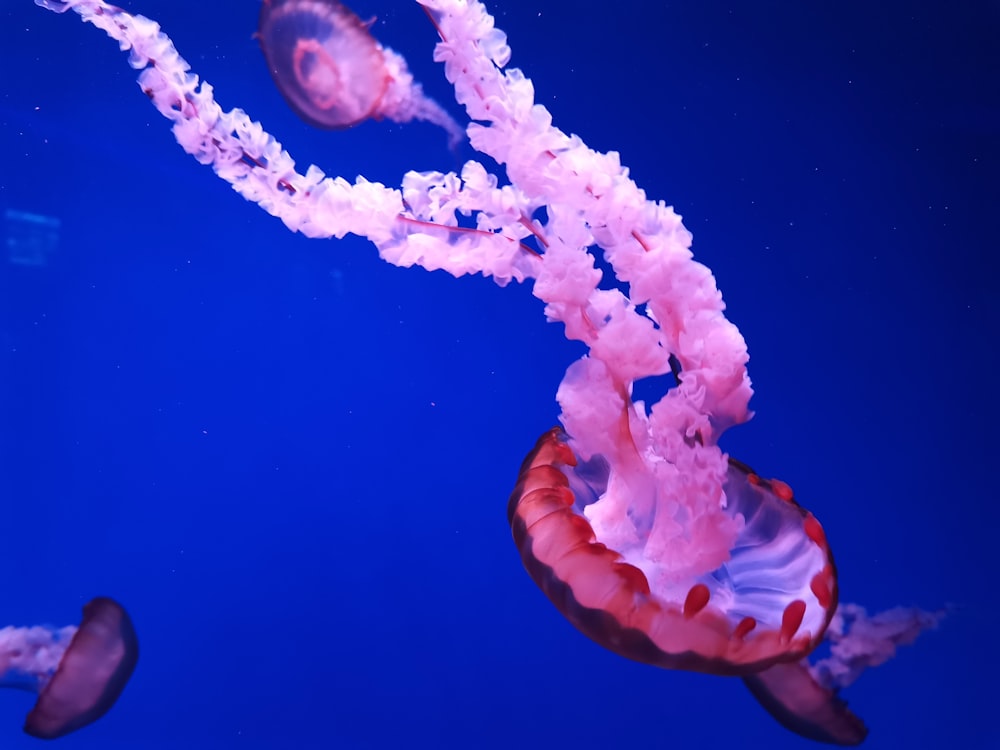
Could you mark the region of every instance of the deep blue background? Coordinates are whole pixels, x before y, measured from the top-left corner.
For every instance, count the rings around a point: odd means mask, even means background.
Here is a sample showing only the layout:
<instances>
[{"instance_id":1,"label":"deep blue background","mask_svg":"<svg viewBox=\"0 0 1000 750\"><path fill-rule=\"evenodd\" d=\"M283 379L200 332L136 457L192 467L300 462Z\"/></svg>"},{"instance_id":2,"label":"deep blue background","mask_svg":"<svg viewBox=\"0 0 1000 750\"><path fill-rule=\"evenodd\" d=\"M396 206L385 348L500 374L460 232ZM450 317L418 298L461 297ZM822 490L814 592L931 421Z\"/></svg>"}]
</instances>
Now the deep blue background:
<instances>
[{"instance_id":1,"label":"deep blue background","mask_svg":"<svg viewBox=\"0 0 1000 750\"><path fill-rule=\"evenodd\" d=\"M4 0L0 14L0 206L60 218L60 246L44 268L0 264L0 623L75 622L82 602L101 593L127 604L141 633L142 657L133 681L111 715L60 743L67 748L474 748L807 747L765 715L737 680L662 671L620 660L580 636L536 589L519 565L503 513L520 459L558 414L553 394L565 368L579 354L525 289L387 266L363 240L315 241L293 235L184 154L138 88L124 57L102 33L19 0ZM872 729L867 748L995 748L998 656L996 454L998 334L996 207L1000 192L1000 6L995 2L635 2L496 2L490 5L556 124L600 150L616 149L648 195L673 203L695 235L695 256L712 268L750 348L757 418L727 435L724 447L766 474L784 478L823 522L838 558L843 598L878 609L899 603L961 607L942 627L852 687L846 697ZM405 169L455 169L442 133L431 126L369 123L344 134L313 131L296 120L274 89L253 38L258 4L251 1L139 0L126 6L158 20L225 107L242 106L282 140L300 164L397 185ZM430 94L462 116L430 55L436 34L415 5L359 0L353 6L383 42L404 54ZM19 732L29 695L0 694L0 744L9 749L37 746Z\"/></svg>"}]
</instances>

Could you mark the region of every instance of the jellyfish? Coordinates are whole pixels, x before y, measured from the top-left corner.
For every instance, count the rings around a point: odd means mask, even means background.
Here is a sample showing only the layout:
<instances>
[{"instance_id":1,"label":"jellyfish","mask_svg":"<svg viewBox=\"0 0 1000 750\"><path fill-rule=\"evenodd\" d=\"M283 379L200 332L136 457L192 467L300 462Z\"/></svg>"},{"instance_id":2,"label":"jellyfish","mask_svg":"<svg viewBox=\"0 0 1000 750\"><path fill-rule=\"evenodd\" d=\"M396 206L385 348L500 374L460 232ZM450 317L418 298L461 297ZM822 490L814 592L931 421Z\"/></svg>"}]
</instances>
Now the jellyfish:
<instances>
[{"instance_id":1,"label":"jellyfish","mask_svg":"<svg viewBox=\"0 0 1000 750\"><path fill-rule=\"evenodd\" d=\"M599 459L579 463L559 428L543 435L527 459L508 505L508 518L526 570L568 619L596 642L623 656L664 667L736 675L757 672L789 656L803 656L815 647L833 615L837 597L833 558L818 520L797 504L787 484L763 479L746 466L730 458L724 484L726 516L741 520L730 558L710 572L693 578L660 569L658 556L647 554L655 545L656 517L640 517L641 508L628 508L630 536L611 547L601 542L587 516L588 500L617 501L628 498L608 492L609 466Z\"/></svg>"},{"instance_id":2,"label":"jellyfish","mask_svg":"<svg viewBox=\"0 0 1000 750\"><path fill-rule=\"evenodd\" d=\"M817 647L836 611L838 594L834 560L820 522L797 503L790 487L779 480L766 480L743 463L730 458L723 483L725 516L738 527L728 558L709 572L694 576L676 565L663 569L668 559L659 548L655 528L665 520L656 518L655 509L629 505L630 496L615 489L642 484L641 476L624 476L611 481L609 464L598 456L580 462L563 431L557 427L542 436L526 459L508 505L508 519L524 566L539 587L574 626L598 644L622 656L659 667L748 677L750 690L783 725L810 739L846 745L860 744L868 732L862 721L797 662ZM625 505L619 511L600 510L601 514L620 513L623 520L615 526L613 546L602 541L588 515L595 514L598 501ZM707 530L694 528L684 536L694 536Z\"/></svg>"},{"instance_id":3,"label":"jellyfish","mask_svg":"<svg viewBox=\"0 0 1000 750\"><path fill-rule=\"evenodd\" d=\"M454 148L464 136L463 130L441 106L423 94L422 86L414 81L404 58L379 43L369 32L370 22L366 23L337 0L263 0L259 20L258 39L270 72L279 90L293 111L307 123L321 129L347 129L370 118L400 121L423 120L444 128L448 134L450 147Z\"/></svg>"},{"instance_id":4,"label":"jellyfish","mask_svg":"<svg viewBox=\"0 0 1000 750\"><path fill-rule=\"evenodd\" d=\"M114 600L102 597L93 599L84 606L81 625L57 628L45 626L0 628L0 686L22 689L37 693L36 703L27 716L23 731L32 736L44 739L58 738L90 724L102 716L113 706L133 672L138 656L138 643L131 620L126 611Z\"/></svg>"},{"instance_id":5,"label":"jellyfish","mask_svg":"<svg viewBox=\"0 0 1000 750\"><path fill-rule=\"evenodd\" d=\"M730 456L723 484L723 513L738 529L726 559L706 573L695 574L665 553L656 530L677 534L671 540L680 547L715 534L706 524L690 523L683 501L656 509L633 502L635 490L643 485L643 478L619 467L617 478L601 455L581 461L561 427L545 432L525 460L508 504L508 520L525 569L560 612L581 632L600 645L624 657L663 668L741 677L751 693L781 725L810 740L845 746L861 744L869 730L838 695L863 672L894 657L897 646L912 644L921 632L937 627L946 612L899 607L871 616L859 605L839 604L835 563L820 522L797 502L789 485L777 479L766 479ZM825 637L831 644L829 656L811 665L807 657Z\"/></svg>"},{"instance_id":6,"label":"jellyfish","mask_svg":"<svg viewBox=\"0 0 1000 750\"><path fill-rule=\"evenodd\" d=\"M868 730L837 696L837 689L936 622L938 614L904 610L899 618L868 618L840 603L836 570L824 529L784 482L766 478L723 453L718 440L726 430L751 419L747 344L728 318L712 272L692 258L690 233L667 203L648 199L615 152L601 153L556 127L522 71L511 67L507 40L479 0L420 0L442 38L434 53L470 118L469 145L506 169L507 184L480 162L468 161L459 174L408 171L399 190L360 177L352 184L312 166L301 175L279 142L239 109L224 112L156 24L100 0L34 0L57 13L71 8L127 48L144 94L172 124L178 144L249 200L309 237L367 236L384 260L396 265L494 277L499 284L530 279L549 321L562 323L566 338L583 343L587 352L570 365L556 395L561 426L543 435L525 461L508 504L508 519L524 566L561 614L597 643L624 657L662 667L741 677L761 704L783 725L807 738L840 745L859 744ZM395 116L390 55L372 40L364 25L333 0L268 0L262 10L260 40L279 88L299 114L326 127L347 127L366 117ZM673 371L678 382L648 406L632 399L634 383ZM826 636L831 640L830 659L812 665L806 660ZM591 250L597 246L603 255L600 269ZM474 216L474 228L458 221Z\"/></svg>"}]
</instances>

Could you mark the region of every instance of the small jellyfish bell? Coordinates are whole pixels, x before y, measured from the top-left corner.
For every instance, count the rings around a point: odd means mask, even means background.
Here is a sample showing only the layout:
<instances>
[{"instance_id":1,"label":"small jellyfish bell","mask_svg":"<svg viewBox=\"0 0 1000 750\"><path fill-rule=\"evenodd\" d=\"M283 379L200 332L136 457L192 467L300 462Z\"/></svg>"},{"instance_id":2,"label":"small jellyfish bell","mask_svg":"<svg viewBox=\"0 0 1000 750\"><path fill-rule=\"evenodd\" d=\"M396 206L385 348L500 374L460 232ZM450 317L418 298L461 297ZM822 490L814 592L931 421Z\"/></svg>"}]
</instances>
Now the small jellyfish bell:
<instances>
[{"instance_id":1,"label":"small jellyfish bell","mask_svg":"<svg viewBox=\"0 0 1000 750\"><path fill-rule=\"evenodd\" d=\"M84 606L81 625L56 628L45 626L0 628L0 687L18 688L37 693L37 702L26 718L24 732L44 740L61 737L93 722L105 714L117 700L134 669L138 656L138 643L132 623L126 611L116 602L108 598L95 598Z\"/></svg>"},{"instance_id":2,"label":"small jellyfish bell","mask_svg":"<svg viewBox=\"0 0 1000 750\"><path fill-rule=\"evenodd\" d=\"M369 25L336 0L263 0L257 37L274 81L291 108L307 123L322 129L346 129L372 118L403 122L423 120L444 128L448 134L450 147L454 148L464 136L463 130L443 108L424 94L421 85L415 82L403 58L374 39L369 31Z\"/></svg>"}]
</instances>

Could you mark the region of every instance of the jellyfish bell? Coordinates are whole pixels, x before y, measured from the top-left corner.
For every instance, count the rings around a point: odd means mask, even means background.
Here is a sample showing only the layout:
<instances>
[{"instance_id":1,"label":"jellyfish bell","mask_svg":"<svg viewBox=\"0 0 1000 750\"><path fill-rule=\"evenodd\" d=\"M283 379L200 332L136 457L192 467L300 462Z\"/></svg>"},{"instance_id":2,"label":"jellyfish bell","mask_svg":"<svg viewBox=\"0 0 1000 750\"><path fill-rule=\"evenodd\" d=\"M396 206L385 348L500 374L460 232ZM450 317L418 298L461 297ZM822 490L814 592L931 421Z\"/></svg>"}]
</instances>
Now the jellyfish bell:
<instances>
[{"instance_id":1,"label":"jellyfish bell","mask_svg":"<svg viewBox=\"0 0 1000 750\"><path fill-rule=\"evenodd\" d=\"M788 729L805 738L828 744L851 746L859 744L867 737L868 731L863 721L849 710L846 703L838 697L836 690L822 685L813 675L807 663L799 662L777 664L758 674L743 676L744 683L765 709L780 723Z\"/></svg>"},{"instance_id":2,"label":"jellyfish bell","mask_svg":"<svg viewBox=\"0 0 1000 750\"><path fill-rule=\"evenodd\" d=\"M734 675L753 674L775 663L802 658L820 642L836 607L837 590L833 562L822 529L814 517L795 503L786 485L764 480L738 462L730 462L725 484L726 515L739 520L740 529L728 561L695 580L663 573L642 553L653 546L650 532L661 519L635 521L636 543L629 549L616 549L600 539L572 488L582 482L595 485L591 461L585 480L574 470L578 462L563 433L557 429L544 434L526 460L508 507L514 538L528 572L567 618L594 641L624 656L668 668ZM591 494L608 495L605 478Z\"/></svg>"},{"instance_id":3,"label":"jellyfish bell","mask_svg":"<svg viewBox=\"0 0 1000 750\"><path fill-rule=\"evenodd\" d=\"M304 120L315 127L330 129L348 128L374 116L390 82L381 47L371 35L366 25L350 10L338 2L325 2L318 0L264 0L261 8L258 39L272 75L290 107Z\"/></svg>"},{"instance_id":4,"label":"jellyfish bell","mask_svg":"<svg viewBox=\"0 0 1000 750\"><path fill-rule=\"evenodd\" d=\"M26 718L24 732L35 737L51 740L66 735L97 720L113 706L133 672L138 656L137 638L130 618L124 608L111 598L94 598L84 606L81 625L56 628L37 626L23 628L5 627L0 632L0 686L30 690L38 694L35 705Z\"/></svg>"},{"instance_id":5,"label":"jellyfish bell","mask_svg":"<svg viewBox=\"0 0 1000 750\"><path fill-rule=\"evenodd\" d=\"M35 706L26 718L25 731L30 735L42 738L54 738L62 736L91 723L105 714L117 700L134 669L138 656L137 638L130 617L118 603L108 598L96 598L84 606L82 621L65 651L54 674L41 689Z\"/></svg>"},{"instance_id":6,"label":"jellyfish bell","mask_svg":"<svg viewBox=\"0 0 1000 750\"><path fill-rule=\"evenodd\" d=\"M592 640L621 656L660 667L745 677L753 694L783 725L807 737L840 744L858 744L866 734L863 723L797 663L811 652L823 638L837 607L838 592L834 562L822 528L814 516L796 503L790 488L780 481L763 479L742 463L730 459L722 485L725 499L721 512L737 529L727 559L703 574L690 577L688 569L673 567L654 537L666 525L697 548L698 536L714 533L708 526L691 523L680 503L673 518L657 518L622 497L614 534L598 534L610 524L593 522L597 500L614 502L621 488L641 486L639 477L612 478L610 465L598 457L580 462L560 428L544 434L525 460L508 506L508 516L522 561L532 578L567 619Z\"/></svg>"},{"instance_id":7,"label":"jellyfish bell","mask_svg":"<svg viewBox=\"0 0 1000 750\"><path fill-rule=\"evenodd\" d=\"M444 128L448 133L450 146L454 148L465 133L441 106L424 94L421 85L415 82L403 58L377 41L370 33L369 26L338 0L264 0L261 7L257 37L271 74L280 92L294 112L307 123L320 129L347 129L369 119L388 119L398 122L423 120Z\"/></svg>"}]
</instances>

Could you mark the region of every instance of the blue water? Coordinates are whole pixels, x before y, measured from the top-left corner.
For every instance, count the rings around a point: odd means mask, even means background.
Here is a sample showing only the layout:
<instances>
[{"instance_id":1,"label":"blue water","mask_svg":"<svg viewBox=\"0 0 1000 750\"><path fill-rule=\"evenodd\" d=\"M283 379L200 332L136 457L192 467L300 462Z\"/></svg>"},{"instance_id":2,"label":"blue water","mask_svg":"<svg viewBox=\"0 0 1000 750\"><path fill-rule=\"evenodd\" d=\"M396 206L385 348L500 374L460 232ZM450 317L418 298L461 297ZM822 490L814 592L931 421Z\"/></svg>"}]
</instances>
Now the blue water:
<instances>
[{"instance_id":1,"label":"blue water","mask_svg":"<svg viewBox=\"0 0 1000 750\"><path fill-rule=\"evenodd\" d=\"M481 748L808 747L769 718L736 680L659 670L621 660L577 634L523 572L504 517L521 458L558 415L553 394L566 366L579 355L526 289L387 266L362 240L316 241L293 235L184 154L136 84L123 54L99 31L21 0L4 0L0 28L0 207L53 218L33 263L0 258L0 506L3 624L75 623L82 603L102 593L126 604L139 631L143 653L131 684L107 718L59 742L67 748ZM1000 10L995 2L620 2L583 12L581 2L490 3L520 65L560 127L600 150L617 150L647 194L674 204L695 236L695 255L712 269L750 349L756 418L725 436L724 448L764 473L785 479L823 523L837 558L843 599L879 609L898 604L959 607L942 626L845 693L871 729L867 748L998 748L995 548L1000 519L995 498L998 336L995 213L1000 190ZM456 168L441 130L422 124L367 123L349 132L320 133L299 122L276 92L253 39L258 3L139 0L126 6L158 20L225 107L241 106L280 138L300 164L397 185L404 170ZM435 33L415 6L359 0L352 5L384 43L403 53L429 94L462 116L431 56ZM11 749L37 745L19 731L30 695L0 693L0 744Z\"/></svg>"}]
</instances>

